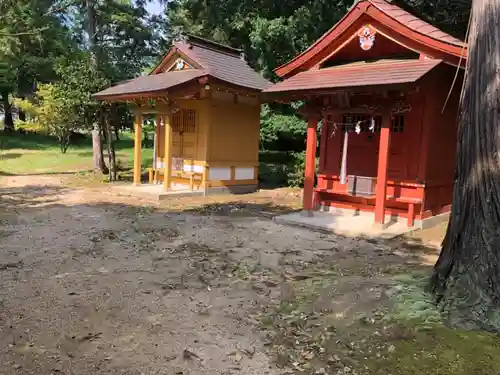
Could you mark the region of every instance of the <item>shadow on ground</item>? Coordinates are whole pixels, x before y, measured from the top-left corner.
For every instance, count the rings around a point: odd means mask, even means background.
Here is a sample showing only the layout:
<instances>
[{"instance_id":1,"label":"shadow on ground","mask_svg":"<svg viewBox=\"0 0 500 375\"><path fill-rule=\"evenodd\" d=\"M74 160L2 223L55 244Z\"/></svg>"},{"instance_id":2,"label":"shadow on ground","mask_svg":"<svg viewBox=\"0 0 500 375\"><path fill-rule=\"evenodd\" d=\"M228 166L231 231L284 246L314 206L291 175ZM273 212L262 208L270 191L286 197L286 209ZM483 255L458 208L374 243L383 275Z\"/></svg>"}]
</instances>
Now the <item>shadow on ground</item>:
<instances>
[{"instance_id":1,"label":"shadow on ground","mask_svg":"<svg viewBox=\"0 0 500 375\"><path fill-rule=\"evenodd\" d=\"M13 159L19 158L23 155L19 153L0 153L0 163L2 160Z\"/></svg>"}]
</instances>

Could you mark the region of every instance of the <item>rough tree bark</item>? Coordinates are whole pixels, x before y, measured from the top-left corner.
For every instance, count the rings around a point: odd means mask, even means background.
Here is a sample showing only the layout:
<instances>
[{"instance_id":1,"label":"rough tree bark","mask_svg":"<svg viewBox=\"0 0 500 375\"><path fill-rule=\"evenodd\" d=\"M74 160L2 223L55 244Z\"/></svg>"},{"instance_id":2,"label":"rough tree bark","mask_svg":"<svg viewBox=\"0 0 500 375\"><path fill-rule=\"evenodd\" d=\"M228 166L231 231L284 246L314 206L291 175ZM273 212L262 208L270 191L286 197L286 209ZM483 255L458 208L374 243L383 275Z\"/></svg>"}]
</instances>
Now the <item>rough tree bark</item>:
<instances>
[{"instance_id":1,"label":"rough tree bark","mask_svg":"<svg viewBox=\"0 0 500 375\"><path fill-rule=\"evenodd\" d=\"M450 325L466 329L482 329L500 333L500 21L500 0L473 0L469 38L469 47L465 81L461 99L460 123L458 134L458 147L452 210L448 228L431 282L431 287L444 312Z\"/></svg>"}]
</instances>

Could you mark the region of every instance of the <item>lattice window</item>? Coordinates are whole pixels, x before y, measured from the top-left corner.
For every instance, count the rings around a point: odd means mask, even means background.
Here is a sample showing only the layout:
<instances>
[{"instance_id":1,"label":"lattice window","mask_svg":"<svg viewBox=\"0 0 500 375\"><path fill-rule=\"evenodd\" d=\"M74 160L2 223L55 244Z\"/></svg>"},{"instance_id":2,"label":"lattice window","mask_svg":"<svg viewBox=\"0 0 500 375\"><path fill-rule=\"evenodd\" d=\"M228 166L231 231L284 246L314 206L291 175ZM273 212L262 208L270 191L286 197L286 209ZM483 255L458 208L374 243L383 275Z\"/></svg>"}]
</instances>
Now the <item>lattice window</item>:
<instances>
[{"instance_id":1,"label":"lattice window","mask_svg":"<svg viewBox=\"0 0 500 375\"><path fill-rule=\"evenodd\" d=\"M181 133L195 133L196 129L196 111L192 109L181 109L172 115L172 127L174 132Z\"/></svg>"},{"instance_id":2,"label":"lattice window","mask_svg":"<svg viewBox=\"0 0 500 375\"><path fill-rule=\"evenodd\" d=\"M405 123L405 119L404 115L397 115L393 118L392 123L392 129L391 129L393 133L403 133L404 131Z\"/></svg>"}]
</instances>

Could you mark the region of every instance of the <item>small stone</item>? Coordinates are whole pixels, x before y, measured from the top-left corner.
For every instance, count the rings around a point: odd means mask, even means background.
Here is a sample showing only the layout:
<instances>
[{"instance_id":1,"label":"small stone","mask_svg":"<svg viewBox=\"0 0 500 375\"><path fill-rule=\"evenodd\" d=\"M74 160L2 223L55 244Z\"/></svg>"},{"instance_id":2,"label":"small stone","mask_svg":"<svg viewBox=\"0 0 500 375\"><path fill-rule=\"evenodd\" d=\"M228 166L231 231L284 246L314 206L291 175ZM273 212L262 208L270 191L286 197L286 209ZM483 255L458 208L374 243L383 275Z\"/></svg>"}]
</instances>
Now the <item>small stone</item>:
<instances>
[{"instance_id":1,"label":"small stone","mask_svg":"<svg viewBox=\"0 0 500 375\"><path fill-rule=\"evenodd\" d=\"M310 360L314 359L315 355L316 354L312 351L301 352L302 357L306 359L306 360Z\"/></svg>"},{"instance_id":2,"label":"small stone","mask_svg":"<svg viewBox=\"0 0 500 375\"><path fill-rule=\"evenodd\" d=\"M239 353L235 353L232 357L233 361L237 362L237 363L241 362L242 358L243 358L241 354Z\"/></svg>"},{"instance_id":3,"label":"small stone","mask_svg":"<svg viewBox=\"0 0 500 375\"><path fill-rule=\"evenodd\" d=\"M393 353L396 349L396 348L394 345L390 345L388 348L388 352L391 353Z\"/></svg>"}]
</instances>

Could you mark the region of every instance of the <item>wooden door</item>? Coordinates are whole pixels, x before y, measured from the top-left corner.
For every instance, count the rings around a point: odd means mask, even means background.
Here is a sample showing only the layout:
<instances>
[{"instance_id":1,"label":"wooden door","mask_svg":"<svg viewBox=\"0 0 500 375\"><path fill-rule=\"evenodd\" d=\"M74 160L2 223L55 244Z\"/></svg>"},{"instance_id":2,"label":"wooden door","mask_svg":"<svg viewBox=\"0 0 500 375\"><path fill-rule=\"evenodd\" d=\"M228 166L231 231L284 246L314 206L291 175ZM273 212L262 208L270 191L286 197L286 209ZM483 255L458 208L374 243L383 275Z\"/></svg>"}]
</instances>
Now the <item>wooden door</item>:
<instances>
[{"instance_id":1,"label":"wooden door","mask_svg":"<svg viewBox=\"0 0 500 375\"><path fill-rule=\"evenodd\" d=\"M391 179L403 179L407 178L407 156L408 151L407 136L407 129L405 129L407 119L404 114L394 116L392 120L391 132L390 149L388 171L388 177Z\"/></svg>"},{"instance_id":2,"label":"wooden door","mask_svg":"<svg viewBox=\"0 0 500 375\"><path fill-rule=\"evenodd\" d=\"M173 114L173 156L177 158L186 159L194 159L196 155L197 138L196 127L196 111L192 109L181 109Z\"/></svg>"}]
</instances>

